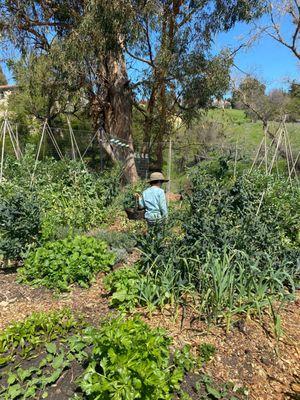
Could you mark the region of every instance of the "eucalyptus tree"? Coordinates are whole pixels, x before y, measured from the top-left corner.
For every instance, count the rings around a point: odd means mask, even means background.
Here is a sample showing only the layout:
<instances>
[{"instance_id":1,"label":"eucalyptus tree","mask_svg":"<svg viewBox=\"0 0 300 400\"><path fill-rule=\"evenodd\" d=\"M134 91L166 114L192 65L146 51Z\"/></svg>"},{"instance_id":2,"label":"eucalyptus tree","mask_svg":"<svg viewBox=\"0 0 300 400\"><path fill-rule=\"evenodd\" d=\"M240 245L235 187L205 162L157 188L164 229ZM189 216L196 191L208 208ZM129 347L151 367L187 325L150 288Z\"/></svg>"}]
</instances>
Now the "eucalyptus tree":
<instances>
[{"instance_id":1,"label":"eucalyptus tree","mask_svg":"<svg viewBox=\"0 0 300 400\"><path fill-rule=\"evenodd\" d=\"M1 20L0 25L3 36L9 39L23 54L34 52L37 56L50 54L56 65L56 78L61 79L62 91L66 89L72 93L80 91L81 95L88 100L90 113L92 117L94 128L98 133L99 141L115 163L122 159L124 163L124 172L127 179L134 182L137 178L137 172L135 168L131 128L132 99L124 53L124 42L129 25L130 17L130 2L123 0L113 0L109 1L101 0L51 0L47 1L37 0L25 0L21 1L7 0L1 0L0 5ZM109 136L119 137L130 146L117 151L109 143Z\"/></svg>"},{"instance_id":2,"label":"eucalyptus tree","mask_svg":"<svg viewBox=\"0 0 300 400\"><path fill-rule=\"evenodd\" d=\"M54 52L58 76L63 76L64 87L71 91L84 91L99 140L114 161L124 160L124 170L128 180L133 181L138 179L134 159L132 133L132 113L133 99L144 119L144 141L149 144L153 139L157 144L155 151L159 168L163 164L163 143L172 130L175 120L188 121L195 116L199 108L207 105L212 96L221 96L228 87L231 56L227 51L216 55L210 50L216 33L229 30L238 21L250 21L263 11L264 0L167 0L0 0L0 28L4 37L8 38L24 53L49 54ZM128 143L129 148L118 151L112 148L107 139L112 135ZM139 105L141 99L146 99L146 106Z\"/></svg>"},{"instance_id":3,"label":"eucalyptus tree","mask_svg":"<svg viewBox=\"0 0 300 400\"><path fill-rule=\"evenodd\" d=\"M132 2L134 14L134 25L139 28L132 31L136 36L126 48L126 52L131 60L135 60L139 69L138 79L134 82L134 89L137 93L135 105L143 117L144 121L144 140L148 153L155 142L156 146L157 165L161 168L163 161L163 147L165 140L179 122L187 123L196 116L200 108L206 107L214 96L219 98L228 90L230 70L233 55L228 51L224 50L217 54L211 50L217 32L228 31L237 21L244 21L248 22L259 16L264 10L264 1L224 0L137 0ZM141 105L140 99L144 100Z\"/></svg>"}]
</instances>

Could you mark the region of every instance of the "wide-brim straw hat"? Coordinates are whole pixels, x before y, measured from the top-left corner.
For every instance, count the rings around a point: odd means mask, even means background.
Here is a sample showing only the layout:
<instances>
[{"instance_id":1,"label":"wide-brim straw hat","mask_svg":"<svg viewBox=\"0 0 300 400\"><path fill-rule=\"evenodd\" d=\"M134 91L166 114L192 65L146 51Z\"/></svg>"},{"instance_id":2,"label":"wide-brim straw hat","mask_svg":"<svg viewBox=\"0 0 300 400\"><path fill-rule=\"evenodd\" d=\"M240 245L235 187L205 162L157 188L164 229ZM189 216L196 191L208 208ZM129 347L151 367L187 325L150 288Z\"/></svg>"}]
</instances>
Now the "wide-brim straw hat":
<instances>
[{"instance_id":1,"label":"wide-brim straw hat","mask_svg":"<svg viewBox=\"0 0 300 400\"><path fill-rule=\"evenodd\" d=\"M159 172L153 172L155 173L151 173L150 178L149 177L148 183L155 182L153 181L169 182L169 180L165 178L163 174Z\"/></svg>"}]
</instances>

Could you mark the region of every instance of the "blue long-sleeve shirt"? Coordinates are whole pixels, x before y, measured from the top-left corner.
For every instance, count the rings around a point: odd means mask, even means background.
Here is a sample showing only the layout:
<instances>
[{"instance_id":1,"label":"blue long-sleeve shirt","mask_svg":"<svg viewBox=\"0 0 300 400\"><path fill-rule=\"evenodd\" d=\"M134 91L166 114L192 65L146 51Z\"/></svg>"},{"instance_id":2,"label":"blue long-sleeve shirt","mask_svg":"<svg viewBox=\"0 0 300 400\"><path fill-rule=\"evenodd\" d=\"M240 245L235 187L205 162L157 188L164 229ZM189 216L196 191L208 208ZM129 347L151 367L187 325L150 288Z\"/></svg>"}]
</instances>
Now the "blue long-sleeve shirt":
<instances>
[{"instance_id":1,"label":"blue long-sleeve shirt","mask_svg":"<svg viewBox=\"0 0 300 400\"><path fill-rule=\"evenodd\" d=\"M140 207L147 209L145 213L145 218L149 221L156 221L167 217L168 213L166 198L164 190L156 186L151 186L142 193L142 197L139 202Z\"/></svg>"}]
</instances>

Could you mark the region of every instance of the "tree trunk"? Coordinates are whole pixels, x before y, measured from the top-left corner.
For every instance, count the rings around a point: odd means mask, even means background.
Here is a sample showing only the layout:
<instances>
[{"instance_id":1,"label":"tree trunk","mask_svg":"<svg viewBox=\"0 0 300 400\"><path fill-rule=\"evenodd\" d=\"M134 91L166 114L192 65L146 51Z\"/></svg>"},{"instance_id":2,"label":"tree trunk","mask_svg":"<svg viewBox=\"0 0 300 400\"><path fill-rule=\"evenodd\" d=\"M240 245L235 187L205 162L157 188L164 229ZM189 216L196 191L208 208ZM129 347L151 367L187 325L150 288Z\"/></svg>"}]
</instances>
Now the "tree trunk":
<instances>
[{"instance_id":1,"label":"tree trunk","mask_svg":"<svg viewBox=\"0 0 300 400\"><path fill-rule=\"evenodd\" d=\"M104 106L104 111L105 131L111 136L119 139L130 147L116 148L116 158L124 163L124 174L128 182L135 182L138 180L138 176L134 158L134 150L132 134L132 96L127 73L125 60L123 54L110 54L105 59L105 65L108 78L107 97Z\"/></svg>"},{"instance_id":2,"label":"tree trunk","mask_svg":"<svg viewBox=\"0 0 300 400\"><path fill-rule=\"evenodd\" d=\"M92 104L93 121L98 133L98 140L111 159L114 163L121 162L123 165L123 172L127 181L132 183L138 181L138 176L134 156L134 150L132 134L132 96L127 73L125 60L123 54L118 52L110 53L104 57L99 74L104 80L104 84L100 89L98 94L94 98ZM112 137L118 139L130 147L122 147L110 144L109 139Z\"/></svg>"}]
</instances>

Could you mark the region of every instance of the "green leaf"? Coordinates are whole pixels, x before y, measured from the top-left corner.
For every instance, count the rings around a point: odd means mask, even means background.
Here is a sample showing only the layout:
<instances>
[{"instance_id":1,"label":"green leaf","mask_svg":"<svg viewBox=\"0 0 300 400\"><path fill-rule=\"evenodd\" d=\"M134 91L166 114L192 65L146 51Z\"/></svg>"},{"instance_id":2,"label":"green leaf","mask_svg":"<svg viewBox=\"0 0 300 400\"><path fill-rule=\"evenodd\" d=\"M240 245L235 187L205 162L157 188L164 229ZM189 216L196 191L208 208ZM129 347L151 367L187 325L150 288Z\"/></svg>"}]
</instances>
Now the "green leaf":
<instances>
[{"instance_id":1,"label":"green leaf","mask_svg":"<svg viewBox=\"0 0 300 400\"><path fill-rule=\"evenodd\" d=\"M36 386L29 386L27 390L26 390L24 394L24 398L34 398L34 396L36 392Z\"/></svg>"},{"instance_id":2,"label":"green leaf","mask_svg":"<svg viewBox=\"0 0 300 400\"><path fill-rule=\"evenodd\" d=\"M8 375L7 382L10 386L11 385L16 382L17 378L17 375L13 373L9 373Z\"/></svg>"},{"instance_id":3,"label":"green leaf","mask_svg":"<svg viewBox=\"0 0 300 400\"><path fill-rule=\"evenodd\" d=\"M21 384L14 384L16 385L9 386L7 393L8 395L10 400L12 400L16 398L22 393L22 389L20 385Z\"/></svg>"},{"instance_id":4,"label":"green leaf","mask_svg":"<svg viewBox=\"0 0 300 400\"><path fill-rule=\"evenodd\" d=\"M8 357L0 357L0 366L4 366L12 360L12 357L10 356L6 356Z\"/></svg>"},{"instance_id":5,"label":"green leaf","mask_svg":"<svg viewBox=\"0 0 300 400\"><path fill-rule=\"evenodd\" d=\"M215 389L211 386L210 385L206 385L206 390L209 395L213 396L213 398L217 399L221 399L222 395L219 391Z\"/></svg>"},{"instance_id":6,"label":"green leaf","mask_svg":"<svg viewBox=\"0 0 300 400\"><path fill-rule=\"evenodd\" d=\"M64 361L64 352L62 352L62 353L58 355L58 356L53 359L52 365L53 369L55 369L59 368L63 365Z\"/></svg>"},{"instance_id":7,"label":"green leaf","mask_svg":"<svg viewBox=\"0 0 300 400\"><path fill-rule=\"evenodd\" d=\"M52 342L53 343L46 343L45 346L48 353L52 354L56 354L57 350L56 344Z\"/></svg>"}]
</instances>

